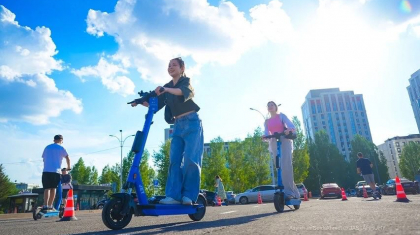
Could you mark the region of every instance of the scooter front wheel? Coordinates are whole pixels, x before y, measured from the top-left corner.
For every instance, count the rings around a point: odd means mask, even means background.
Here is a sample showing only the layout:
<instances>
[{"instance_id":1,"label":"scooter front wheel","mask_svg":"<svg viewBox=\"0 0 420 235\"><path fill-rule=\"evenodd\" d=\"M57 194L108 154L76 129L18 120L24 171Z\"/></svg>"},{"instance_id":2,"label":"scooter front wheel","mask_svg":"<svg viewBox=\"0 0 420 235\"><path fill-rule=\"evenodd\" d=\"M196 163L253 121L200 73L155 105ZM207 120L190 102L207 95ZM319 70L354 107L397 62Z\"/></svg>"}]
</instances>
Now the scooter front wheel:
<instances>
[{"instance_id":1,"label":"scooter front wheel","mask_svg":"<svg viewBox=\"0 0 420 235\"><path fill-rule=\"evenodd\" d=\"M123 228L127 226L130 222L133 214L130 212L124 215L119 214L123 209L123 203L121 199L119 198L113 198L107 203L105 205L102 211L102 220L105 225L109 228L114 230L118 230Z\"/></svg>"},{"instance_id":2,"label":"scooter front wheel","mask_svg":"<svg viewBox=\"0 0 420 235\"><path fill-rule=\"evenodd\" d=\"M201 208L197 210L197 212L193 214L189 214L188 216L194 221L199 221L204 217L206 210L206 202L205 198L201 195L199 195L197 200L196 204L198 204L202 206Z\"/></svg>"},{"instance_id":3,"label":"scooter front wheel","mask_svg":"<svg viewBox=\"0 0 420 235\"><path fill-rule=\"evenodd\" d=\"M34 205L33 210L33 219L36 220L41 219L42 217L41 213L40 215L41 209L42 208L35 206L37 205Z\"/></svg>"},{"instance_id":4,"label":"scooter front wheel","mask_svg":"<svg viewBox=\"0 0 420 235\"><path fill-rule=\"evenodd\" d=\"M285 203L284 194L283 192L279 193L275 193L274 198L274 205L277 212L282 213L284 210Z\"/></svg>"}]
</instances>

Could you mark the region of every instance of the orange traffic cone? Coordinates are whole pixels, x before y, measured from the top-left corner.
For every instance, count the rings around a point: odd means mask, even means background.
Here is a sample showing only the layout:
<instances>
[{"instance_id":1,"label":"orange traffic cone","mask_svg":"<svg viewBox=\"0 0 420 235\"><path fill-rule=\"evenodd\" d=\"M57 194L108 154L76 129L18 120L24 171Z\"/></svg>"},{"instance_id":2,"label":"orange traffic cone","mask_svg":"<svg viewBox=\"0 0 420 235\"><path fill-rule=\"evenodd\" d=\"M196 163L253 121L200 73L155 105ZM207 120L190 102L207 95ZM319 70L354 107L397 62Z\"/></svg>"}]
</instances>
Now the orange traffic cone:
<instances>
[{"instance_id":1,"label":"orange traffic cone","mask_svg":"<svg viewBox=\"0 0 420 235\"><path fill-rule=\"evenodd\" d=\"M70 189L68 193L68 196L66 204L64 211L63 218L62 217L60 221L73 221L78 219L75 216L74 208L73 193L73 189Z\"/></svg>"},{"instance_id":2,"label":"orange traffic cone","mask_svg":"<svg viewBox=\"0 0 420 235\"><path fill-rule=\"evenodd\" d=\"M342 201L348 200L347 199L346 194L343 187L342 189L341 187L342 195Z\"/></svg>"},{"instance_id":3,"label":"orange traffic cone","mask_svg":"<svg viewBox=\"0 0 420 235\"><path fill-rule=\"evenodd\" d=\"M364 185L363 186L363 196L364 198L368 198L368 195Z\"/></svg>"},{"instance_id":4,"label":"orange traffic cone","mask_svg":"<svg viewBox=\"0 0 420 235\"><path fill-rule=\"evenodd\" d=\"M306 189L305 188L303 189L304 195L304 200L302 201L308 201L308 198Z\"/></svg>"},{"instance_id":5,"label":"orange traffic cone","mask_svg":"<svg viewBox=\"0 0 420 235\"><path fill-rule=\"evenodd\" d=\"M409 202L409 200L407 198L403 188L400 181L399 177L397 175L396 180L396 190L397 200L395 201L400 202Z\"/></svg>"},{"instance_id":6,"label":"orange traffic cone","mask_svg":"<svg viewBox=\"0 0 420 235\"><path fill-rule=\"evenodd\" d=\"M258 192L258 204L262 204L262 200L260 192Z\"/></svg>"}]
</instances>

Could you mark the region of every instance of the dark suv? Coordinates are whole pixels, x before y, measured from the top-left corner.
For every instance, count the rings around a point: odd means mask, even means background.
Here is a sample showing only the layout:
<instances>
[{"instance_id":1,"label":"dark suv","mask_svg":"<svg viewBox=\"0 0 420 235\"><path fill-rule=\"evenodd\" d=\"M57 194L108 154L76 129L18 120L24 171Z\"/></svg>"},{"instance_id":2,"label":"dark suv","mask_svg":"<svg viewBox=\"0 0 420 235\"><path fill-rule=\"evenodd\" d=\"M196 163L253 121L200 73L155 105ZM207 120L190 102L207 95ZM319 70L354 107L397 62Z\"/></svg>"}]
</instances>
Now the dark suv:
<instances>
[{"instance_id":1,"label":"dark suv","mask_svg":"<svg viewBox=\"0 0 420 235\"><path fill-rule=\"evenodd\" d=\"M403 178L400 181L405 193L408 193L417 194L419 189L418 188L418 182L413 182ZM382 194L387 195L395 195L396 193L396 183L395 179L391 179L389 180L388 180L382 189Z\"/></svg>"}]
</instances>

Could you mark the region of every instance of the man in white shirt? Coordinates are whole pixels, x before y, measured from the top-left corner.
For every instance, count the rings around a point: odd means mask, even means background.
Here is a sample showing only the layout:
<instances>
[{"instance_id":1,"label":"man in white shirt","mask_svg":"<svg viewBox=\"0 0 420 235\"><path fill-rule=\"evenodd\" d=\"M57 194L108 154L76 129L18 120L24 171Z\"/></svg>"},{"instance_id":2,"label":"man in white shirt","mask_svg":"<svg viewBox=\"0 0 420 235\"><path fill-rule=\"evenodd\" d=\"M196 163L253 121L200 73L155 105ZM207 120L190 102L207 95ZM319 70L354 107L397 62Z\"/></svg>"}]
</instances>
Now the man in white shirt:
<instances>
[{"instance_id":1,"label":"man in white shirt","mask_svg":"<svg viewBox=\"0 0 420 235\"><path fill-rule=\"evenodd\" d=\"M44 203L43 210L53 209L53 203L55 198L56 190L60 181L60 171L63 158L66 158L67 168L70 169L70 159L64 147L60 146L63 142L63 135L55 135L54 138L54 143L49 145L45 148L42 156L44 163L44 167L42 177L42 182L44 190Z\"/></svg>"}]
</instances>

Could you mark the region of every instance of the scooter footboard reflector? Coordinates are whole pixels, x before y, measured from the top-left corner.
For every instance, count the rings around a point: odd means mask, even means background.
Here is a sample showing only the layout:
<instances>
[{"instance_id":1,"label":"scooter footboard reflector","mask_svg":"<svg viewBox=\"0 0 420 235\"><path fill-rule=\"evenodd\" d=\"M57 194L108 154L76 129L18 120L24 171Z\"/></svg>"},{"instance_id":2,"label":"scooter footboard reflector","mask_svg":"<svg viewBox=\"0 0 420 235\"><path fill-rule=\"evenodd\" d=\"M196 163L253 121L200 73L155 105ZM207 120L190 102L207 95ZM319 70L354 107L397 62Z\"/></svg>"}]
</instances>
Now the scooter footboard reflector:
<instances>
[{"instance_id":1,"label":"scooter footboard reflector","mask_svg":"<svg viewBox=\"0 0 420 235\"><path fill-rule=\"evenodd\" d=\"M143 138L143 132L139 131L137 131L133 144L131 151L135 153L138 153L141 149L141 145Z\"/></svg>"}]
</instances>

